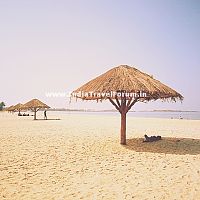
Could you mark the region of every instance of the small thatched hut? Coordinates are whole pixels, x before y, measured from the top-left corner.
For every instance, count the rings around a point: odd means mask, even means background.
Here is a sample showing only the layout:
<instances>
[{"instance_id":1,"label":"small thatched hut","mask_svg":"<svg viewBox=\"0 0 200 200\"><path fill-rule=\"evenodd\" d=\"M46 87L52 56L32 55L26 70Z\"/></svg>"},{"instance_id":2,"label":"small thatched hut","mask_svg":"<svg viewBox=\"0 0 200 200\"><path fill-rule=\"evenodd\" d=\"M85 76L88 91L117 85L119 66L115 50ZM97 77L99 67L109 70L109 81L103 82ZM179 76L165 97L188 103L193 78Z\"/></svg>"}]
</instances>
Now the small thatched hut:
<instances>
[{"instance_id":1,"label":"small thatched hut","mask_svg":"<svg viewBox=\"0 0 200 200\"><path fill-rule=\"evenodd\" d=\"M151 76L138 70L138 69L126 65L122 65L112 69L92 80L77 89L72 93L72 97L80 98L84 100L104 100L108 99L115 107L119 111L121 115L121 144L126 144L126 114L136 102L142 102L160 99L174 101L179 100L183 101L183 96L174 90L155 79Z\"/></svg>"},{"instance_id":2,"label":"small thatched hut","mask_svg":"<svg viewBox=\"0 0 200 200\"><path fill-rule=\"evenodd\" d=\"M24 109L28 109L33 111L34 113L34 120L36 120L36 112L40 110L41 109L50 108L50 107L39 100L37 99L32 99L32 100L24 104L22 108Z\"/></svg>"}]
</instances>

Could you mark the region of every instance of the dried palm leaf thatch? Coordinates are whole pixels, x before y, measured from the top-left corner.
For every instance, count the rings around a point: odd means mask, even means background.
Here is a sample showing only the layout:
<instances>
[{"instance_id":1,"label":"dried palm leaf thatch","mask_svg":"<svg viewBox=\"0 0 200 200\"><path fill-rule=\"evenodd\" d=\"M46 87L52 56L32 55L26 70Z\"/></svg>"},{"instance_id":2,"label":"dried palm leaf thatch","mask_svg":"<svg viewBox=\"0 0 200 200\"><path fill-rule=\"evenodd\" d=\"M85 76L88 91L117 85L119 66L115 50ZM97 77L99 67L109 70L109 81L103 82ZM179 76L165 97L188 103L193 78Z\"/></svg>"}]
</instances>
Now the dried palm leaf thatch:
<instances>
[{"instance_id":1,"label":"dried palm leaf thatch","mask_svg":"<svg viewBox=\"0 0 200 200\"><path fill-rule=\"evenodd\" d=\"M23 104L19 103L17 105L13 106L13 111L19 111L20 112L23 108Z\"/></svg>"},{"instance_id":2,"label":"dried palm leaf thatch","mask_svg":"<svg viewBox=\"0 0 200 200\"><path fill-rule=\"evenodd\" d=\"M10 112L14 111L13 107L15 106L13 105L9 107L4 110Z\"/></svg>"},{"instance_id":3,"label":"dried palm leaf thatch","mask_svg":"<svg viewBox=\"0 0 200 200\"><path fill-rule=\"evenodd\" d=\"M51 108L49 106L37 99L32 99L32 100L28 102L23 105L23 108L31 109L38 108Z\"/></svg>"},{"instance_id":4,"label":"dried palm leaf thatch","mask_svg":"<svg viewBox=\"0 0 200 200\"><path fill-rule=\"evenodd\" d=\"M86 100L103 100L109 97L104 94L110 94L110 98L115 99L115 96L111 94L122 92L128 94L134 93L136 94L141 93L146 94L145 98L140 98L139 101L147 101L161 99L166 100L166 99L174 101L179 100L183 100L183 96L171 88L166 85L155 79L151 76L147 74L142 72L136 68L125 65L121 65L114 68L99 76L80 87L73 92L72 96Z\"/></svg>"}]
</instances>

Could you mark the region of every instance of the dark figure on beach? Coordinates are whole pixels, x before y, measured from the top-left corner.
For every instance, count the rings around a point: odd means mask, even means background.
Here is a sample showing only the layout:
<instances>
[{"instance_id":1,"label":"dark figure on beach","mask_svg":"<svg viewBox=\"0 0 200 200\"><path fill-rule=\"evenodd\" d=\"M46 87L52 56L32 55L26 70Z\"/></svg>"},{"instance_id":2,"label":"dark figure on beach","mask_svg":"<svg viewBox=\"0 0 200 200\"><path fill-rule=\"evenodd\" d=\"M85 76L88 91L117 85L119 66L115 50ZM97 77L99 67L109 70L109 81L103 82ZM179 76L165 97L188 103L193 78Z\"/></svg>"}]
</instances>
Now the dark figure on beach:
<instances>
[{"instance_id":1,"label":"dark figure on beach","mask_svg":"<svg viewBox=\"0 0 200 200\"><path fill-rule=\"evenodd\" d=\"M29 116L29 114L23 113L23 116Z\"/></svg>"},{"instance_id":2,"label":"dark figure on beach","mask_svg":"<svg viewBox=\"0 0 200 200\"><path fill-rule=\"evenodd\" d=\"M144 136L145 138L143 142L152 142L156 141L161 140L161 136L151 136L149 137L145 134Z\"/></svg>"},{"instance_id":3,"label":"dark figure on beach","mask_svg":"<svg viewBox=\"0 0 200 200\"><path fill-rule=\"evenodd\" d=\"M44 119L48 120L47 119L47 117L46 110L44 112Z\"/></svg>"}]
</instances>

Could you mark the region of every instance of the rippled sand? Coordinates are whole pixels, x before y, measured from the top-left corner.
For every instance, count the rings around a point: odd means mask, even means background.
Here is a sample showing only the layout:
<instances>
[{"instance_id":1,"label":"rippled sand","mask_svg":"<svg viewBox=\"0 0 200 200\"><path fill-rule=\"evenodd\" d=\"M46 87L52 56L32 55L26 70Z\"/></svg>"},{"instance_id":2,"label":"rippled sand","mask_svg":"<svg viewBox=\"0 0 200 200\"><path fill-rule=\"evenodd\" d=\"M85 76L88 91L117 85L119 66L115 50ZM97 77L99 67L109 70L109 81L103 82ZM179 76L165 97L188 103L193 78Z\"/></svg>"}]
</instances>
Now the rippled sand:
<instances>
[{"instance_id":1,"label":"rippled sand","mask_svg":"<svg viewBox=\"0 0 200 200\"><path fill-rule=\"evenodd\" d=\"M58 113L54 113L51 118L59 117L62 120L43 120L33 121L31 117L18 117L15 115L4 113L0 113L0 199L16 199L23 200L34 199L69 200L78 199L95 200L106 199L111 200L136 199L140 200L147 199L164 199L168 200L173 199L197 200L200 199L200 121L167 119L148 119L128 117L127 134L128 141L126 146L121 146L119 143L120 116L116 116L77 114L68 114L62 115ZM141 139L146 132L149 135L159 135L163 136L163 140L152 143L143 143Z\"/></svg>"}]
</instances>

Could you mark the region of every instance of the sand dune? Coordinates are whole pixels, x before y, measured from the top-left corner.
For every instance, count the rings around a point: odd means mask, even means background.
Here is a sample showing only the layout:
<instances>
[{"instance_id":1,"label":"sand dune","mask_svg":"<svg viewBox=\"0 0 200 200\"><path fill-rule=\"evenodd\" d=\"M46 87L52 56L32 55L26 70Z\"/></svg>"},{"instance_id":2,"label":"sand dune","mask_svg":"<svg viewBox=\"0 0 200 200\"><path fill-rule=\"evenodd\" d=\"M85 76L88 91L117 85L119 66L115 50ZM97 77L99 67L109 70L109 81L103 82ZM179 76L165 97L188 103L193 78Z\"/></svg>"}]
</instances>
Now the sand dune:
<instances>
[{"instance_id":1,"label":"sand dune","mask_svg":"<svg viewBox=\"0 0 200 200\"><path fill-rule=\"evenodd\" d=\"M127 136L128 140L127 146L121 146L119 143L119 132L120 118L116 116L109 116L80 114L67 114L58 116L54 114L50 114L52 118L58 117L62 120L50 121L33 121L31 117L18 117L15 115L4 113L0 113L0 199L17 199L21 200L34 199L66 200L81 199L106 199L110 200L117 199L164 199L168 200L173 199L192 199L196 200L200 199L200 121L188 120L158 119L128 118ZM141 138L146 133L149 135L163 135L163 140L153 143L143 143Z\"/></svg>"}]
</instances>

